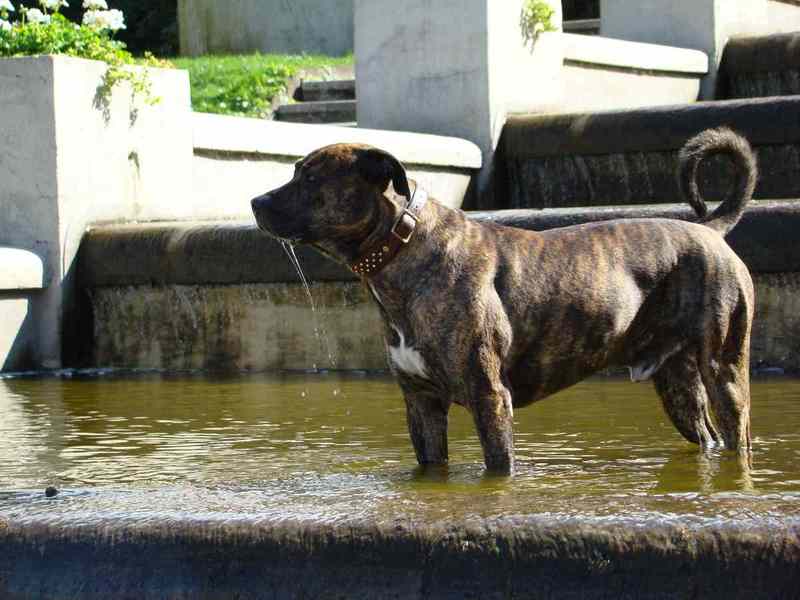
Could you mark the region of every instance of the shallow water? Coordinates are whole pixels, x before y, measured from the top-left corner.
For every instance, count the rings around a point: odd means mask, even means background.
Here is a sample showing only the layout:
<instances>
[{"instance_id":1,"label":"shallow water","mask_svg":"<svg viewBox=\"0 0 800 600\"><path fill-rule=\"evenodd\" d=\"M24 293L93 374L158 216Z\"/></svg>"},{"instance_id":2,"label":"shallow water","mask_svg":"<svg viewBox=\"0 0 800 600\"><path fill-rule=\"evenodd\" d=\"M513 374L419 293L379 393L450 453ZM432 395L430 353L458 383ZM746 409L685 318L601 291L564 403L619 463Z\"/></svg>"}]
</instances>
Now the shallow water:
<instances>
[{"instance_id":1,"label":"shallow water","mask_svg":"<svg viewBox=\"0 0 800 600\"><path fill-rule=\"evenodd\" d=\"M651 386L618 380L592 380L516 413L517 476L512 479L484 477L479 443L467 412L457 406L451 411L449 468L425 473L418 470L406 431L403 401L396 384L388 378L327 374L219 378L203 375L154 375L53 378L15 378L0 380L0 518L78 523L118 520L218 519L348 521L352 519L438 521L479 516L544 515L550 518L657 519L694 523L727 522L760 524L798 518L800 507L800 380L756 381L753 386L753 469L749 469L732 454L716 451L703 453L683 440L665 418ZM43 491L49 484L61 490L57 498L45 499Z\"/></svg>"}]
</instances>

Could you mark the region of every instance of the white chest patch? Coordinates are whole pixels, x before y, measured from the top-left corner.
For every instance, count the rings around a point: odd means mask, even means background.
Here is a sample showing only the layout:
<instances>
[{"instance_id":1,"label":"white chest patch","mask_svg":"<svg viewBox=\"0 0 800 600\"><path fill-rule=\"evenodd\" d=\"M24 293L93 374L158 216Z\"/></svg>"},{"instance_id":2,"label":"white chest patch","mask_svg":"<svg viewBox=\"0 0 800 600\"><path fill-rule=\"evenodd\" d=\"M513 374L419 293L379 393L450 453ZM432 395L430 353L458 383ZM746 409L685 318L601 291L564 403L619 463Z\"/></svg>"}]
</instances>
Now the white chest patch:
<instances>
[{"instance_id":1,"label":"white chest patch","mask_svg":"<svg viewBox=\"0 0 800 600\"><path fill-rule=\"evenodd\" d=\"M392 325L392 330L393 328L399 338L399 344L395 347L390 346L388 349L391 361L398 370L408 374L427 379L428 377L424 360L421 354L412 347L406 345L404 334L396 327Z\"/></svg>"}]
</instances>

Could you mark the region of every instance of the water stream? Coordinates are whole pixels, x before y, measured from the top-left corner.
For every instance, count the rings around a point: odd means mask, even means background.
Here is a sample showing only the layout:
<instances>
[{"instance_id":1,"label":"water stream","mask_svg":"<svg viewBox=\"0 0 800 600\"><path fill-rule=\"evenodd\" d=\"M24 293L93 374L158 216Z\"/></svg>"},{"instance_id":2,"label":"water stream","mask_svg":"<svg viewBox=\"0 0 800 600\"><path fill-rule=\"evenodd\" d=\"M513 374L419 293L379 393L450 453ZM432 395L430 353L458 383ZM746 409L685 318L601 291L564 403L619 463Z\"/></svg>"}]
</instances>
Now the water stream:
<instances>
[{"instance_id":1,"label":"water stream","mask_svg":"<svg viewBox=\"0 0 800 600\"><path fill-rule=\"evenodd\" d=\"M295 252L294 247L290 242L281 241L281 245L283 249L300 278L306 292L312 312L312 317L314 321L314 332L320 347L320 352L327 355L330 369L337 369L337 363L333 352L328 334L324 327L320 323L320 317L312 294L311 287ZM314 366L315 371L318 366Z\"/></svg>"}]
</instances>

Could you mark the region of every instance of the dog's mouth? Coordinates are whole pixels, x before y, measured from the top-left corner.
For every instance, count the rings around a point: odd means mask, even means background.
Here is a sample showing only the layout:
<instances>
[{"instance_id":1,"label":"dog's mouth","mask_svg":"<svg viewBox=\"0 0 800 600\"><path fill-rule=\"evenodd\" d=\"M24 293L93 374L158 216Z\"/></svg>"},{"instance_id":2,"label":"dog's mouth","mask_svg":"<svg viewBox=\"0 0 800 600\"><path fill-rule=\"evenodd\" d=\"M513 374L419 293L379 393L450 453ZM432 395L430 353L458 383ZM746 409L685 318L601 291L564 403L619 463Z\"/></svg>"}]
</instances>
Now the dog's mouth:
<instances>
[{"instance_id":1,"label":"dog's mouth","mask_svg":"<svg viewBox=\"0 0 800 600\"><path fill-rule=\"evenodd\" d=\"M258 220L257 217L256 222L259 229L265 233L265 234L279 242L293 245L302 244L304 243L302 237L297 235L293 236L282 235L273 229L268 225Z\"/></svg>"},{"instance_id":2,"label":"dog's mouth","mask_svg":"<svg viewBox=\"0 0 800 600\"><path fill-rule=\"evenodd\" d=\"M279 241L292 244L296 244L303 243L302 235L297 234L292 235L286 232L280 231L280 228L275 226L272 219L268 219L263 208L257 206L256 203L259 199L253 200L253 212L257 227L262 231L271 237Z\"/></svg>"}]
</instances>

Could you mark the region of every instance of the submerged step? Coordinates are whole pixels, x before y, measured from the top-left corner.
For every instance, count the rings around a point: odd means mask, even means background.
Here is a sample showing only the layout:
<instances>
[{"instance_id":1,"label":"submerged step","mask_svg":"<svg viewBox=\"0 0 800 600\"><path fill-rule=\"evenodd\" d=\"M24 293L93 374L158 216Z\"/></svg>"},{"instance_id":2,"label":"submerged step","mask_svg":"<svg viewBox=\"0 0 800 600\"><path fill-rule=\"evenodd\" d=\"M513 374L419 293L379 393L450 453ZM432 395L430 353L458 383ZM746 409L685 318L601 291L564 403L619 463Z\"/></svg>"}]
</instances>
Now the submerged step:
<instances>
[{"instance_id":1,"label":"submerged step","mask_svg":"<svg viewBox=\"0 0 800 600\"><path fill-rule=\"evenodd\" d=\"M678 151L690 137L707 128L727 126L744 135L758 154L760 169L756 198L785 199L800 197L800 95L773 98L721 101L623 111L556 115L517 116L508 120L500 144L501 157L498 162L498 204L493 208L544 208L649 204L682 201L677 179ZM722 158L710 161L701 168L701 187L707 200L722 200L733 183L732 167Z\"/></svg>"},{"instance_id":2,"label":"submerged step","mask_svg":"<svg viewBox=\"0 0 800 600\"><path fill-rule=\"evenodd\" d=\"M331 101L305 102L301 103L282 105L276 110L274 118L277 121L300 123L348 123L356 121L356 111L357 105L355 100L333 100Z\"/></svg>"},{"instance_id":3,"label":"submerged step","mask_svg":"<svg viewBox=\"0 0 800 600\"><path fill-rule=\"evenodd\" d=\"M800 32L764 36L735 38L729 41L725 49L720 69L717 97L723 99L730 99L793 95L800 94Z\"/></svg>"},{"instance_id":4,"label":"submerged step","mask_svg":"<svg viewBox=\"0 0 800 600\"><path fill-rule=\"evenodd\" d=\"M356 88L355 79L349 80L315 81L303 81L301 85L296 91L294 96L295 100L303 102L315 101L338 100L355 100L356 96Z\"/></svg>"}]
</instances>

